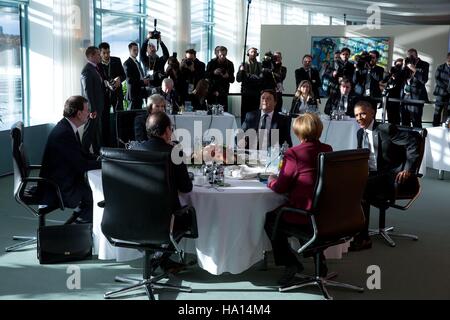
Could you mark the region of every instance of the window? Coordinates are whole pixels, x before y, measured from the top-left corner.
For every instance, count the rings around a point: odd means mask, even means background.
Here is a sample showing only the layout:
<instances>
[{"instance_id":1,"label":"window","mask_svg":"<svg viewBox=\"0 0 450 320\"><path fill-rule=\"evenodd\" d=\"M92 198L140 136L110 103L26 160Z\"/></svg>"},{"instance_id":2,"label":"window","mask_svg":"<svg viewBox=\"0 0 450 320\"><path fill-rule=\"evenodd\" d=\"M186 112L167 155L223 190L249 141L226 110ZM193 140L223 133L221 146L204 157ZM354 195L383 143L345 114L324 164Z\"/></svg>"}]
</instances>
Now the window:
<instances>
[{"instance_id":1,"label":"window","mask_svg":"<svg viewBox=\"0 0 450 320\"><path fill-rule=\"evenodd\" d=\"M197 51L197 58L202 61L206 62L211 59L208 49L212 47L211 41L212 37L212 29L213 27L211 9L212 0L200 0L198 1L192 1L191 6L191 47Z\"/></svg>"},{"instance_id":2,"label":"window","mask_svg":"<svg viewBox=\"0 0 450 320\"><path fill-rule=\"evenodd\" d=\"M95 0L95 46L102 42L108 42L111 47L111 55L119 57L123 62L129 57L128 44L131 42L137 42L140 46L142 42L142 37L145 19L145 7L140 0Z\"/></svg>"},{"instance_id":3,"label":"window","mask_svg":"<svg viewBox=\"0 0 450 320\"><path fill-rule=\"evenodd\" d=\"M23 119L23 92L22 69L22 60L21 55L22 47L21 43L20 14L18 7L0 6L0 130L8 129L15 122Z\"/></svg>"}]
</instances>

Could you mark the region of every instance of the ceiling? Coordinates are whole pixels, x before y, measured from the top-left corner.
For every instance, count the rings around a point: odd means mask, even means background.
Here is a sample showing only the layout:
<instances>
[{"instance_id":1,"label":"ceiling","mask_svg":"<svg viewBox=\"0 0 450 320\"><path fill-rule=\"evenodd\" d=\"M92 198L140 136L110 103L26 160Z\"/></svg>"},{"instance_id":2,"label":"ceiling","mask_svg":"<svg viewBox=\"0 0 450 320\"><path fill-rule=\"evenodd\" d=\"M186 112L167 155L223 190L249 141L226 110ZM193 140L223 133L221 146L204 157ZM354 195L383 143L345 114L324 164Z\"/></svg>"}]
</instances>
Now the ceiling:
<instances>
[{"instance_id":1,"label":"ceiling","mask_svg":"<svg viewBox=\"0 0 450 320\"><path fill-rule=\"evenodd\" d=\"M367 13L367 9L372 5L377 5L381 11L381 24L417 24L436 25L440 24L445 25L450 24L450 0L401 0L389 2L362 1L352 0L314 0L310 1L300 0L288 0L283 2L299 4L306 10L323 13L324 14L342 18L345 13L347 21L352 21L365 22L373 12Z\"/></svg>"}]
</instances>

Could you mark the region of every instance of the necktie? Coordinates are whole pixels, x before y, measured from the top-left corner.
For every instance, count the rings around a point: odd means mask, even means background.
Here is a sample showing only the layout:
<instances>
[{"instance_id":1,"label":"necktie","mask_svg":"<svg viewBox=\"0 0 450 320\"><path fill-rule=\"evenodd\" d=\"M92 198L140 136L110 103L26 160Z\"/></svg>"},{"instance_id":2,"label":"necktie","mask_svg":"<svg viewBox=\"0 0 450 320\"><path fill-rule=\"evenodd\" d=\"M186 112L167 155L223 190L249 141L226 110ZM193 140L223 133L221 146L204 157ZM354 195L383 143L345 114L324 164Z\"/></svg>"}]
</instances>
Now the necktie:
<instances>
[{"instance_id":1,"label":"necktie","mask_svg":"<svg viewBox=\"0 0 450 320\"><path fill-rule=\"evenodd\" d=\"M362 147L365 148L369 149L370 151L370 146L369 142L368 133L365 129L363 133L363 138Z\"/></svg>"},{"instance_id":2,"label":"necktie","mask_svg":"<svg viewBox=\"0 0 450 320\"><path fill-rule=\"evenodd\" d=\"M76 132L76 138L80 146L81 146L81 141L80 136L78 130Z\"/></svg>"},{"instance_id":3,"label":"necktie","mask_svg":"<svg viewBox=\"0 0 450 320\"><path fill-rule=\"evenodd\" d=\"M96 66L96 70L101 80L103 81L103 77L102 73L103 74L99 66L97 64Z\"/></svg>"},{"instance_id":4,"label":"necktie","mask_svg":"<svg viewBox=\"0 0 450 320\"><path fill-rule=\"evenodd\" d=\"M135 60L135 64L136 63L140 74L141 80L144 78L144 72L141 66L140 62L137 61L139 60Z\"/></svg>"},{"instance_id":5,"label":"necktie","mask_svg":"<svg viewBox=\"0 0 450 320\"><path fill-rule=\"evenodd\" d=\"M262 117L262 118L261 122L262 121L260 129L266 129L266 125L268 114L264 114Z\"/></svg>"}]
</instances>

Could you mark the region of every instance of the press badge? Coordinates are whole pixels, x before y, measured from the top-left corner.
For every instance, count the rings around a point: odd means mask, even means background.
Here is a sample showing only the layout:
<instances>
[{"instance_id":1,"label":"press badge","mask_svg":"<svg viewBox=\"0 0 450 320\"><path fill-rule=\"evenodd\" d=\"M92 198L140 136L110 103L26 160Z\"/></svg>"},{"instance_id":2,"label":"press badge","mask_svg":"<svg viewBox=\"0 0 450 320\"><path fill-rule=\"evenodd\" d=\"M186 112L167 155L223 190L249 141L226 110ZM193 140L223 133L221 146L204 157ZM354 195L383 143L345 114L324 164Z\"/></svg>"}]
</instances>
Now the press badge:
<instances>
[{"instance_id":1,"label":"press badge","mask_svg":"<svg viewBox=\"0 0 450 320\"><path fill-rule=\"evenodd\" d=\"M370 89L366 89L365 91L365 95L368 96L370 96Z\"/></svg>"}]
</instances>

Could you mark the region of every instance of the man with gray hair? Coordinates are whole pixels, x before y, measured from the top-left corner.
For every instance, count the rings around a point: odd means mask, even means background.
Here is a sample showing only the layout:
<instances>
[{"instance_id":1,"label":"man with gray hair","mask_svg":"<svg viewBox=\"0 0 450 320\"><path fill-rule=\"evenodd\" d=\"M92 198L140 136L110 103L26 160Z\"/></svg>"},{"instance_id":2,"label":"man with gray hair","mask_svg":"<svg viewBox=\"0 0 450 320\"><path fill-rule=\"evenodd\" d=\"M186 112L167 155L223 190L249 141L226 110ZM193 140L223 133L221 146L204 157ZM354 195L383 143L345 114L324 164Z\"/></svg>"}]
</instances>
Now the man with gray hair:
<instances>
[{"instance_id":1,"label":"man with gray hair","mask_svg":"<svg viewBox=\"0 0 450 320\"><path fill-rule=\"evenodd\" d=\"M148 98L147 105L147 112L139 115L135 119L134 123L135 139L137 141L147 141L148 139L146 128L146 121L149 115L156 112L165 112L166 105L166 101L162 95L158 94L153 94Z\"/></svg>"},{"instance_id":2,"label":"man with gray hair","mask_svg":"<svg viewBox=\"0 0 450 320\"><path fill-rule=\"evenodd\" d=\"M157 87L152 90L152 94L156 94L160 95L164 98L166 102L166 106L169 110L171 114L175 114L178 112L180 103L178 94L174 88L174 82L172 79L168 78L164 78L162 81L162 85L159 87Z\"/></svg>"}]
</instances>

